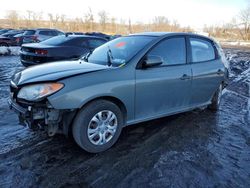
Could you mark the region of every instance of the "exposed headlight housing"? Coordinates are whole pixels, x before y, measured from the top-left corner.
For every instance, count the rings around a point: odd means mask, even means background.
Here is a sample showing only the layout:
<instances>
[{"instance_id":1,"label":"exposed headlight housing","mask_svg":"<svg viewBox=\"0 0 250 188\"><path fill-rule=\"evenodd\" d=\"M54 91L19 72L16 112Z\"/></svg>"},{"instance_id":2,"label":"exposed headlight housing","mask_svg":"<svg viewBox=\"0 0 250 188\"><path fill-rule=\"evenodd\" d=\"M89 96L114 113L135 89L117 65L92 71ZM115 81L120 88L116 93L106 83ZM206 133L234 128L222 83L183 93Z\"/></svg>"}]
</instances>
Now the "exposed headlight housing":
<instances>
[{"instance_id":1,"label":"exposed headlight housing","mask_svg":"<svg viewBox=\"0 0 250 188\"><path fill-rule=\"evenodd\" d=\"M64 87L65 86L61 83L43 83L39 84L36 84L22 87L17 96L19 99L23 99L29 101L35 101L43 99L43 98L52 94L58 91Z\"/></svg>"}]
</instances>

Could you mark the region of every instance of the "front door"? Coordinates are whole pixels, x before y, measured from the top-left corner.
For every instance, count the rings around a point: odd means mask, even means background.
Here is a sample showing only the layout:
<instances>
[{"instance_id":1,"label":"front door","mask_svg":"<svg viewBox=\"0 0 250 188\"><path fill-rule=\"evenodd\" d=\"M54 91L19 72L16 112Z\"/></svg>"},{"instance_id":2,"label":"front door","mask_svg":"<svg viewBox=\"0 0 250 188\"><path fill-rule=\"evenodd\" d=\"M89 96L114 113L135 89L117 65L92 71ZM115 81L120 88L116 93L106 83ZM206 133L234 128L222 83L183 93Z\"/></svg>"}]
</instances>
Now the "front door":
<instances>
[{"instance_id":1,"label":"front door","mask_svg":"<svg viewBox=\"0 0 250 188\"><path fill-rule=\"evenodd\" d=\"M174 37L165 39L159 43L149 51L147 55L161 56L163 64L158 66L153 67L144 69L136 69L136 83L135 106L135 116L137 120L146 119L150 119L159 116L179 111L188 107L190 103L191 93L191 80L192 78L191 65L187 64L186 57L186 45L184 37Z\"/></svg>"}]
</instances>

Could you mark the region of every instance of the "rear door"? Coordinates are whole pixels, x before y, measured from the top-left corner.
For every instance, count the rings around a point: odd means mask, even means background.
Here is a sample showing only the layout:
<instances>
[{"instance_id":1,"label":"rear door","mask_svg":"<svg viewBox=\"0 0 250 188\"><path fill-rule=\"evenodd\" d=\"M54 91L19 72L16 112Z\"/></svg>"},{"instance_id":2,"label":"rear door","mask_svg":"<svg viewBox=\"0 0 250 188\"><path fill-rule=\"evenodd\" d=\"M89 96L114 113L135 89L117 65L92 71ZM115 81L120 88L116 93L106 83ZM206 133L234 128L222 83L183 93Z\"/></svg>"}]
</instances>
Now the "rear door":
<instances>
[{"instance_id":1,"label":"rear door","mask_svg":"<svg viewBox=\"0 0 250 188\"><path fill-rule=\"evenodd\" d=\"M192 93L191 102L193 106L202 105L208 103L211 99L217 88L218 88L224 77L224 66L219 59L218 54L214 45L211 40L200 37L189 37L189 46L191 57L191 66L193 75L192 88Z\"/></svg>"},{"instance_id":2,"label":"rear door","mask_svg":"<svg viewBox=\"0 0 250 188\"><path fill-rule=\"evenodd\" d=\"M144 119L149 119L153 118L170 113L177 112L189 107L191 94L191 80L192 76L190 64L187 64L186 51L186 41L184 36L174 37L165 39L159 43L149 51L147 55L159 56L163 59L163 64L158 66L144 69L136 69L136 80L135 109L136 113L135 115L137 120Z\"/></svg>"}]
</instances>

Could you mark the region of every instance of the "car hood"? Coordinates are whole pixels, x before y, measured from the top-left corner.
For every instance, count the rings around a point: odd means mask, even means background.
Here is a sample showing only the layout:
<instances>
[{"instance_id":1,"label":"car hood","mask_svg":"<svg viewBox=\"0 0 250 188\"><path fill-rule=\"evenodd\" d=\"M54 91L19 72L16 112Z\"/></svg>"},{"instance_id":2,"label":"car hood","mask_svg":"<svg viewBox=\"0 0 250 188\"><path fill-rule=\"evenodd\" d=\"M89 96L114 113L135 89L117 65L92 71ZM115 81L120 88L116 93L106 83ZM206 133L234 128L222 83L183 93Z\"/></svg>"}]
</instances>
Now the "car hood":
<instances>
[{"instance_id":1,"label":"car hood","mask_svg":"<svg viewBox=\"0 0 250 188\"><path fill-rule=\"evenodd\" d=\"M90 63L89 63L79 60L75 61L63 61L48 63L33 66L26 69L18 73L13 76L12 81L15 85L19 86L24 84L28 84L38 82L56 81L57 80L81 74L99 71L111 68L107 66Z\"/></svg>"}]
</instances>

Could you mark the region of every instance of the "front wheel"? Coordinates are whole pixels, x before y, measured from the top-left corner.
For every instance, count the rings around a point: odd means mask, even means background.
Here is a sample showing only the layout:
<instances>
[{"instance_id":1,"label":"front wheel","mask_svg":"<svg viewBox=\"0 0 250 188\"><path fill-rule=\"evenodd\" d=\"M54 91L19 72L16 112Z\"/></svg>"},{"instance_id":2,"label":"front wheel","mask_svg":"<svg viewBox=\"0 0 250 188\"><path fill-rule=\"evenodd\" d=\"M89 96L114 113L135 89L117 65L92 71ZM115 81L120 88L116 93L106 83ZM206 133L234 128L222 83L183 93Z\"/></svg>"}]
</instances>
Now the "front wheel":
<instances>
[{"instance_id":1,"label":"front wheel","mask_svg":"<svg viewBox=\"0 0 250 188\"><path fill-rule=\"evenodd\" d=\"M123 115L119 107L113 103L109 101L103 100L98 100L92 102L82 109L80 110L75 119L73 125L73 136L76 142L80 147L88 152L92 153L96 153L104 151L110 148L118 139L122 129L123 125Z\"/></svg>"},{"instance_id":2,"label":"front wheel","mask_svg":"<svg viewBox=\"0 0 250 188\"><path fill-rule=\"evenodd\" d=\"M215 93L212 99L211 103L208 107L209 109L213 111L217 111L219 108L220 103L222 94L222 84L221 84Z\"/></svg>"}]
</instances>

